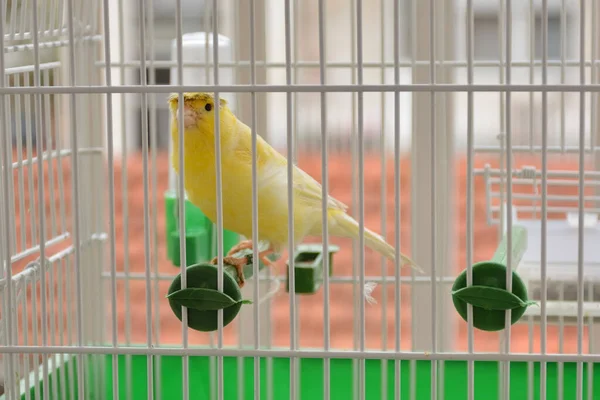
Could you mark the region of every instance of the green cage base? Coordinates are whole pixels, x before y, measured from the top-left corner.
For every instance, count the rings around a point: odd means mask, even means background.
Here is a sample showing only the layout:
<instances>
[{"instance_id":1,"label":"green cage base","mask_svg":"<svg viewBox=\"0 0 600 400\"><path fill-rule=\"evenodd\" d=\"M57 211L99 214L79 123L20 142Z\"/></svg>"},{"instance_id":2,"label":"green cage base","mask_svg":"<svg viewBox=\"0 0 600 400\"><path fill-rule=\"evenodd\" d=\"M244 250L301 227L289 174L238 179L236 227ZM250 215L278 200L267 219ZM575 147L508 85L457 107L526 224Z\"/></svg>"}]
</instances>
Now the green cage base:
<instances>
[{"instance_id":1,"label":"green cage base","mask_svg":"<svg viewBox=\"0 0 600 400\"><path fill-rule=\"evenodd\" d=\"M224 357L224 400L254 399L254 358ZM118 356L119 398L148 399L148 383L146 377L148 358L144 356ZM86 400L113 399L112 355L86 356ZM366 399L394 399L395 360L365 360L366 382ZM268 389L272 394L272 399L289 399L290 377L290 360L286 358L272 358L272 368L267 369L267 361L263 357L260 361L260 384L261 398L267 398ZM210 382L211 364L216 367L216 358L193 356L189 358L189 387L190 399L216 399L216 382ZM431 361L413 361L416 374L414 389L410 386L411 361L400 361L400 382L401 398L410 399L411 389L415 391L415 399L430 399L431 383ZM300 359L299 382L299 400L323 400L323 359ZM476 361L475 366L475 400L498 400L499 376L499 364L495 361ZM332 359L330 363L331 399L347 400L353 398L353 363L359 361L350 359ZM182 399L182 358L177 356L161 356L160 382L162 398ZM445 361L444 382L440 389L444 391L444 398L450 400L467 399L467 363L462 361ZM49 380L52 393L50 398L78 399L76 384L71 389L69 377L77 377L76 358L71 358L68 362L50 374ZM510 400L528 400L528 362L511 362L510 384ZM563 400L576 399L576 363L563 363ZM557 363L547 363L547 400L558 399L558 382ZM540 375L540 365L536 362L531 364L533 368L533 399L539 399ZM589 362L583 364L583 398L587 398ZM600 366L593 368L593 383L597 393L600 387ZM157 375L156 365L157 357L153 357L153 365L155 369L154 392L156 397ZM64 368L65 383L60 384L60 368ZM126 365L131 365L131 376L126 377ZM268 371L271 371L270 388L267 388ZM31 388L30 393L32 399L36 398L35 388ZM382 394L382 381L387 392ZM53 387L58 382L57 390ZM238 395L241 389L243 396Z\"/></svg>"}]
</instances>

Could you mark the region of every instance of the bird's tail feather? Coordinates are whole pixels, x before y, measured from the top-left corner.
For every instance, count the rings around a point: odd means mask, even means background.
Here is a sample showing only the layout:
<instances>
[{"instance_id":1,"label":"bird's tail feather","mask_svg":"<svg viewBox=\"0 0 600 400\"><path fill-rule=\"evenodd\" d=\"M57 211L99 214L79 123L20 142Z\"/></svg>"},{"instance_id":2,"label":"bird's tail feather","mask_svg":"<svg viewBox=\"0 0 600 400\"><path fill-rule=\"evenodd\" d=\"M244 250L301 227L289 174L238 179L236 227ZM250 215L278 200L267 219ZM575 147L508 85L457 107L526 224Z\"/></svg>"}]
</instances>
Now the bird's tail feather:
<instances>
[{"instance_id":1,"label":"bird's tail feather","mask_svg":"<svg viewBox=\"0 0 600 400\"><path fill-rule=\"evenodd\" d=\"M331 234L342 237L359 238L359 226L357 221L344 212L334 213L334 220L331 226ZM373 232L365 227L364 234L365 242L366 246L376 251L392 261L395 261L395 248L389 244L379 235ZM412 259L401 253L399 254L403 264L407 264L416 270L422 272L422 270Z\"/></svg>"}]
</instances>

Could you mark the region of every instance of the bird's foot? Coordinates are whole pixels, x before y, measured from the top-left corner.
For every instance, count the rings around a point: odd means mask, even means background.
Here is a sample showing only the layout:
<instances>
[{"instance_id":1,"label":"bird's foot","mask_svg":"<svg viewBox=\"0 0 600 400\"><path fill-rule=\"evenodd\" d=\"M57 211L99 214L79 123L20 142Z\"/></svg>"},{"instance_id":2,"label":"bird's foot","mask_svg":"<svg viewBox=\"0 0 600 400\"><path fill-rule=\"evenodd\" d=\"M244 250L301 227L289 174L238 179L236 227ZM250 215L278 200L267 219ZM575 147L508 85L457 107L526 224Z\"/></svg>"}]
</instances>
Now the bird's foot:
<instances>
[{"instance_id":1,"label":"bird's foot","mask_svg":"<svg viewBox=\"0 0 600 400\"><path fill-rule=\"evenodd\" d=\"M233 266L236 270L238 277L239 285L241 289L245 285L245 280L243 268L247 263L246 257L241 258L237 258L229 256L223 258L223 263ZM218 257L214 257L211 262L212 264L217 265L218 263Z\"/></svg>"},{"instance_id":2,"label":"bird's foot","mask_svg":"<svg viewBox=\"0 0 600 400\"><path fill-rule=\"evenodd\" d=\"M252 249L252 241L250 240L244 240L232 247L230 250L227 254L227 256L231 256L236 253L242 250L251 249Z\"/></svg>"},{"instance_id":3,"label":"bird's foot","mask_svg":"<svg viewBox=\"0 0 600 400\"><path fill-rule=\"evenodd\" d=\"M239 243L231 248L231 249L227 254L227 256L232 256L240 251L245 250L249 250L253 249L253 245L252 240L244 240ZM275 251L270 246L266 249L258 252L258 258L267 266L272 266L273 264L271 260L267 256Z\"/></svg>"},{"instance_id":4,"label":"bird's foot","mask_svg":"<svg viewBox=\"0 0 600 400\"><path fill-rule=\"evenodd\" d=\"M231 248L224 258L224 262L234 267L237 272L240 285L240 288L244 286L245 282L243 268L245 265L250 263L252 254L241 257L234 257L233 255L243 250L248 250L253 248L252 240L244 240ZM270 245L269 248L258 253L258 258L267 266L273 266L272 261L267 256L273 252ZM217 257L212 259L212 264L218 264Z\"/></svg>"}]
</instances>

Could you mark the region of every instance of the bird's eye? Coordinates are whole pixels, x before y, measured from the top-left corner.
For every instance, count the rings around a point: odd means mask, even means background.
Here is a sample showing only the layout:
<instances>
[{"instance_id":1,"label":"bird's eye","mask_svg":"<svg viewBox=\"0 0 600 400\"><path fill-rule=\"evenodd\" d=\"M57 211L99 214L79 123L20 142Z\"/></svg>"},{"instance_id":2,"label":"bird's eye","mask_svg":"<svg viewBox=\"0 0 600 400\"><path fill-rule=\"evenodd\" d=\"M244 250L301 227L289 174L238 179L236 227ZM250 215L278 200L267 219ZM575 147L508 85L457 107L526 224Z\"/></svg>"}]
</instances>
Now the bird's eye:
<instances>
[{"instance_id":1,"label":"bird's eye","mask_svg":"<svg viewBox=\"0 0 600 400\"><path fill-rule=\"evenodd\" d=\"M205 108L206 111L211 111L212 109L212 105L209 103L207 103L204 108Z\"/></svg>"}]
</instances>

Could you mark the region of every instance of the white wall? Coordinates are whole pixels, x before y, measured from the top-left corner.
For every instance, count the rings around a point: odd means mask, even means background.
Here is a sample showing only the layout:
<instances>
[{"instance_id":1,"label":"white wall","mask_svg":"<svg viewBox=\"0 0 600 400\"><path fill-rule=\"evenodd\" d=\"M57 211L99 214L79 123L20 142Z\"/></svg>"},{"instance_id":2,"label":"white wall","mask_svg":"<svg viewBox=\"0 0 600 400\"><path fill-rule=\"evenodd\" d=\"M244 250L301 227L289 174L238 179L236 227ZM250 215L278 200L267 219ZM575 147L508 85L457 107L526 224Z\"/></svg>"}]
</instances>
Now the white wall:
<instances>
[{"instance_id":1,"label":"white wall","mask_svg":"<svg viewBox=\"0 0 600 400\"><path fill-rule=\"evenodd\" d=\"M352 59L352 31L350 1L331 0L327 2L326 37L327 63L350 63ZM319 62L318 19L318 2L303 2L303 9L298 10L299 23L297 41L297 54L300 61ZM352 121L356 116L350 93L329 93L327 97L328 117L327 122L330 139L341 138L349 144ZM286 58L285 49L284 1L267 0L267 61L284 63ZM370 2L368 7L363 6L363 63L381 62L381 19L379 2ZM298 94L298 134L302 136L302 142L306 142L310 138L320 147L320 93ZM286 93L269 94L268 134L269 142L278 147L284 147L286 142ZM381 131L381 93L364 93L364 129L365 137L373 137L377 142ZM402 93L401 98L401 135L404 149L410 146L411 134L411 93ZM386 41L386 62L393 62L393 1L385 0L386 14L384 30ZM326 84L339 85L352 84L352 69L348 68L329 68L326 77ZM385 100L384 126L386 135L390 143L393 139L394 114L393 93L386 93ZM320 84L319 68L305 69L298 68L297 84ZM364 68L363 83L381 84L381 68ZM286 84L285 67L268 71L268 84ZM401 83L411 83L411 73L409 69L403 69L401 75ZM385 83L393 83L393 69L389 68L385 71Z\"/></svg>"},{"instance_id":2,"label":"white wall","mask_svg":"<svg viewBox=\"0 0 600 400\"><path fill-rule=\"evenodd\" d=\"M327 5L327 62L350 62L352 55L351 0L328 0ZM529 93L513 93L511 102L513 145L528 145L532 131L535 145L541 142L541 94L534 94L532 107ZM474 124L476 145L498 145L497 135L502 131L500 97L499 93L477 93L475 97ZM318 2L301 2L298 12L299 23L297 52L299 60L318 62ZM285 63L285 49L284 1L267 0L267 53L268 61ZM363 4L363 30L364 62L381 62L381 1L372 1L367 8ZM356 114L347 93L328 93L328 130L331 138L348 138L353 118ZM314 140L316 147L320 141L320 108L319 93L298 95L298 129L303 141ZM512 2L514 19L513 24L512 61L529 61L530 1ZM276 146L286 146L286 105L284 92L269 95L268 138ZM566 145L578 146L579 106L577 93L565 93L564 128ZM381 93L366 93L365 98L365 137L378 138L381 130ZM567 59L579 60L579 6L577 1L565 1L568 14L567 29ZM548 98L548 132L550 145L561 144L561 93L549 93ZM456 147L466 148L467 122L467 96L464 92L455 94L455 115L454 122ZM466 0L457 0L456 5L456 42L458 57L466 63ZM401 97L401 134L404 150L408 150L411 143L411 93L403 93ZM393 62L393 0L384 0L385 61ZM501 83L499 67L475 67L474 83ZM388 140L393 140L393 93L387 93L383 127ZM350 69L330 68L327 77L328 84L348 84L352 82ZM319 72L318 68L311 70L299 69L297 82L301 84L319 84ZM512 83L530 84L530 72L527 66L512 69ZM268 79L269 84L285 84L285 68L269 70ZM474 12L497 12L497 5L484 0L474 0ZM364 83L381 83L381 69L364 69ZM579 83L579 71L577 66L565 68L565 83ZM561 83L560 67L548 67L548 83ZM455 83L467 84L466 66L455 69ZM560 12L562 4L561 0L548 0L549 14ZM587 20L587 56L591 56L591 16ZM401 71L401 83L411 83L410 67ZM533 83L541 84L541 67L535 67ZM385 74L385 83L393 83L393 71L390 67ZM541 0L532 3L535 10L541 10ZM530 124L530 107L533 109L533 124ZM591 12L591 2L587 6ZM590 114L586 109L587 120Z\"/></svg>"}]
</instances>

